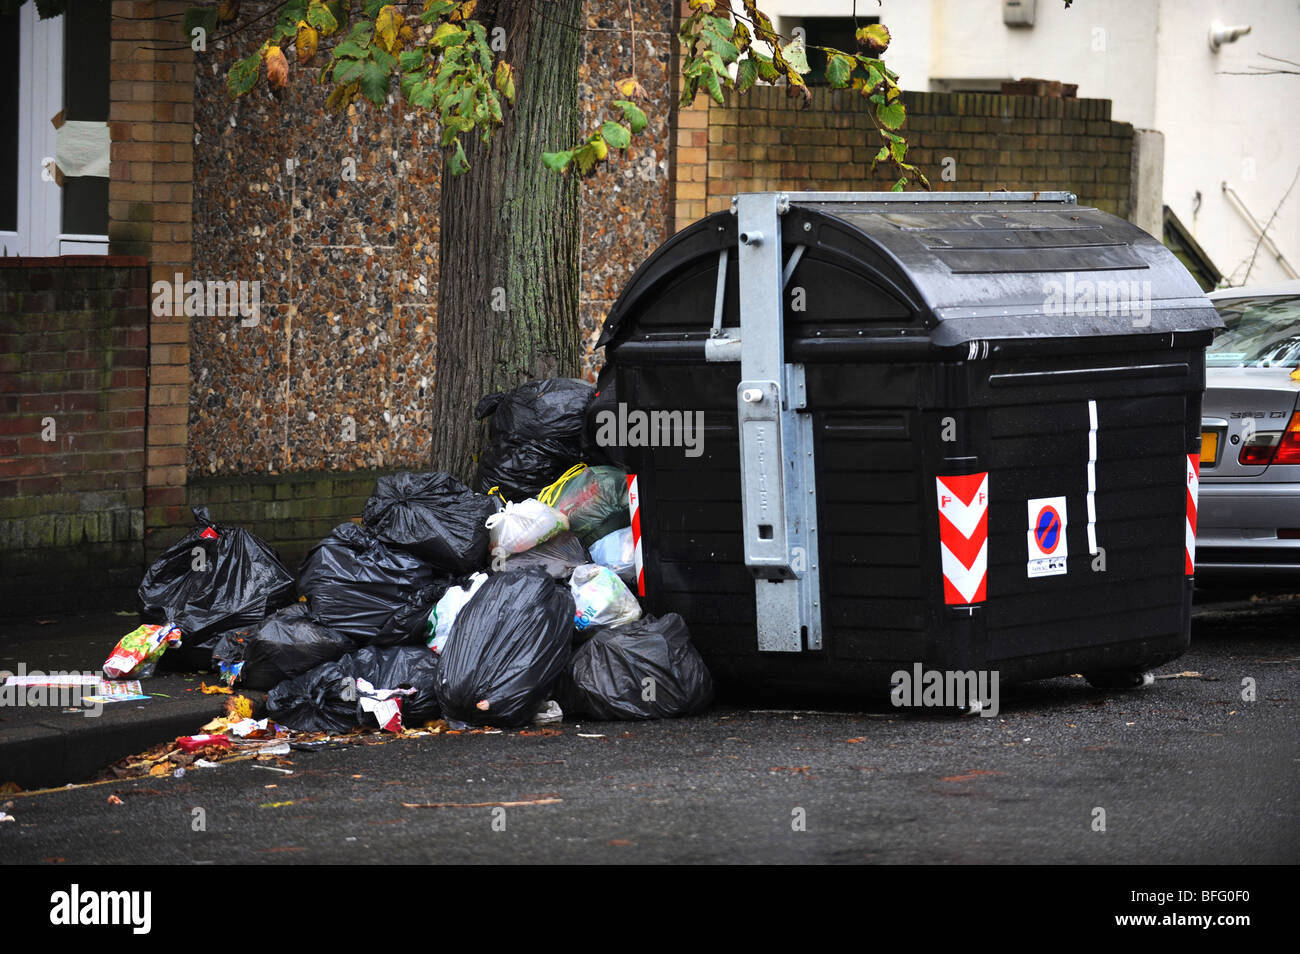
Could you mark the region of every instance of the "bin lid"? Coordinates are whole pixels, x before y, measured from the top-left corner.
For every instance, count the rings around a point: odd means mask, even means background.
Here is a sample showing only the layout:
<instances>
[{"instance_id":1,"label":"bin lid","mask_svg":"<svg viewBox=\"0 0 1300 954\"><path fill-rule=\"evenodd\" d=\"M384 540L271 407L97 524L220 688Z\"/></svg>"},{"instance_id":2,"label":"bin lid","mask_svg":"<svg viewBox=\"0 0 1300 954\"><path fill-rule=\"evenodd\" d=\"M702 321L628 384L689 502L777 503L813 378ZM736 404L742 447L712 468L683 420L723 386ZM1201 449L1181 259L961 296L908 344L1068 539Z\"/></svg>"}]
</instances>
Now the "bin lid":
<instances>
[{"instance_id":1,"label":"bin lid","mask_svg":"<svg viewBox=\"0 0 1300 954\"><path fill-rule=\"evenodd\" d=\"M804 245L803 260L834 263L899 301L910 316L903 324L923 324L936 347L959 346L975 340L1135 335L1211 330L1222 326L1221 319L1187 269L1157 240L1133 224L1096 208L1078 205L1071 193L787 193L791 207L781 219L786 261L797 245ZM676 234L641 265L610 313L598 344L605 345L630 334L635 316L680 275L711 268L715 277L719 251L736 247L735 215L719 211Z\"/></svg>"}]
</instances>

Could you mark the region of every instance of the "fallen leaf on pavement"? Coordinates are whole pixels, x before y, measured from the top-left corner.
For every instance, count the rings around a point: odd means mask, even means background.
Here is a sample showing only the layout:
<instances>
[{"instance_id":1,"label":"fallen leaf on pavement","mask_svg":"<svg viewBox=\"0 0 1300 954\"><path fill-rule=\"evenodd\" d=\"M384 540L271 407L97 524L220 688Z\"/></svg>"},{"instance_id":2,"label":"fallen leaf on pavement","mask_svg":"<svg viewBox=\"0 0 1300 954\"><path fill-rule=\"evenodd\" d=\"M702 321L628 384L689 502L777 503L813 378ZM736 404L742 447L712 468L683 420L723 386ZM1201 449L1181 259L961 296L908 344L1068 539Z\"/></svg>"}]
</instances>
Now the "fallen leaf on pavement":
<instances>
[{"instance_id":1,"label":"fallen leaf on pavement","mask_svg":"<svg viewBox=\"0 0 1300 954\"><path fill-rule=\"evenodd\" d=\"M122 805L124 801L115 794L109 796L107 800L108 803L114 805Z\"/></svg>"},{"instance_id":2,"label":"fallen leaf on pavement","mask_svg":"<svg viewBox=\"0 0 1300 954\"><path fill-rule=\"evenodd\" d=\"M947 782L966 781L973 780L980 776L1000 776L1007 773L985 770L971 770L965 774L945 777L941 780Z\"/></svg>"},{"instance_id":3,"label":"fallen leaf on pavement","mask_svg":"<svg viewBox=\"0 0 1300 954\"><path fill-rule=\"evenodd\" d=\"M518 807L532 805L541 805L556 804L563 801L559 798L543 798L539 799L516 801L498 801L471 803L403 803L403 807L414 808L470 808L493 807Z\"/></svg>"},{"instance_id":4,"label":"fallen leaf on pavement","mask_svg":"<svg viewBox=\"0 0 1300 954\"><path fill-rule=\"evenodd\" d=\"M207 685L206 682L201 682L200 689L203 694L232 694L233 690L231 688L216 685L212 686Z\"/></svg>"}]
</instances>

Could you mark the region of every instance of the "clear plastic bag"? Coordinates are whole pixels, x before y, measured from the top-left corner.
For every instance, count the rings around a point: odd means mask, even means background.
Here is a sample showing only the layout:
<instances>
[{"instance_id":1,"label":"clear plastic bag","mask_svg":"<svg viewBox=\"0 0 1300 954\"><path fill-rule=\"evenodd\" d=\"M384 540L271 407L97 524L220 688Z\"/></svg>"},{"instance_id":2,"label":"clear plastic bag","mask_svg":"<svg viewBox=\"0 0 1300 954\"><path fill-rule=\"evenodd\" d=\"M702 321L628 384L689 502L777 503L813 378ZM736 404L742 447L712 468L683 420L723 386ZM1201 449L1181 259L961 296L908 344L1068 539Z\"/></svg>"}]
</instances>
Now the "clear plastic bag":
<instances>
[{"instance_id":1,"label":"clear plastic bag","mask_svg":"<svg viewBox=\"0 0 1300 954\"><path fill-rule=\"evenodd\" d=\"M519 503L507 502L505 509L488 517L484 523L489 532L491 551L495 558L524 552L568 529L568 520L563 514L532 497Z\"/></svg>"},{"instance_id":2,"label":"clear plastic bag","mask_svg":"<svg viewBox=\"0 0 1300 954\"><path fill-rule=\"evenodd\" d=\"M592 562L611 569L629 586L634 585L636 579L635 558L635 543L631 527L625 527L607 535L594 542L590 547Z\"/></svg>"},{"instance_id":3,"label":"clear plastic bag","mask_svg":"<svg viewBox=\"0 0 1300 954\"><path fill-rule=\"evenodd\" d=\"M602 625L615 626L640 619L643 611L635 597L614 571L606 567L593 564L588 564L574 569L570 584L575 604L575 628L580 631L589 627Z\"/></svg>"},{"instance_id":4,"label":"clear plastic bag","mask_svg":"<svg viewBox=\"0 0 1300 954\"><path fill-rule=\"evenodd\" d=\"M430 616L430 622L435 626L428 643L429 648L438 654L443 652L456 617L460 611L488 579L487 573L476 573L471 575L471 582L467 587L451 587L439 601Z\"/></svg>"}]
</instances>

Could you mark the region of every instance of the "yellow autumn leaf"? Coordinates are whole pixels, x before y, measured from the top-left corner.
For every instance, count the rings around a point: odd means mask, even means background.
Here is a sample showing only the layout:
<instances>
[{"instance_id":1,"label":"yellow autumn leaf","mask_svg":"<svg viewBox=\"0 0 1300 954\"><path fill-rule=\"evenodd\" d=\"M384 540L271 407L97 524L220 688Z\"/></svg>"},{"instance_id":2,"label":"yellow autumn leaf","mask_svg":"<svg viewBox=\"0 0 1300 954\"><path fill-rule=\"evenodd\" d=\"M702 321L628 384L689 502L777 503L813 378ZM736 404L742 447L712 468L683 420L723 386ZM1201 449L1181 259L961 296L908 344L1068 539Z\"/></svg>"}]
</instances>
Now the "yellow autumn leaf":
<instances>
[{"instance_id":1,"label":"yellow autumn leaf","mask_svg":"<svg viewBox=\"0 0 1300 954\"><path fill-rule=\"evenodd\" d=\"M400 47L399 32L404 22L404 16L392 5L387 5L381 8L375 22L375 30L374 35L384 49L390 53L396 53Z\"/></svg>"},{"instance_id":2,"label":"yellow autumn leaf","mask_svg":"<svg viewBox=\"0 0 1300 954\"><path fill-rule=\"evenodd\" d=\"M317 50L319 39L319 32L304 21L300 22L295 42L299 63L304 65L312 59Z\"/></svg>"},{"instance_id":3,"label":"yellow autumn leaf","mask_svg":"<svg viewBox=\"0 0 1300 954\"><path fill-rule=\"evenodd\" d=\"M251 718L253 709L252 702L246 696L238 695L226 700L226 710L227 718L233 722Z\"/></svg>"}]
</instances>

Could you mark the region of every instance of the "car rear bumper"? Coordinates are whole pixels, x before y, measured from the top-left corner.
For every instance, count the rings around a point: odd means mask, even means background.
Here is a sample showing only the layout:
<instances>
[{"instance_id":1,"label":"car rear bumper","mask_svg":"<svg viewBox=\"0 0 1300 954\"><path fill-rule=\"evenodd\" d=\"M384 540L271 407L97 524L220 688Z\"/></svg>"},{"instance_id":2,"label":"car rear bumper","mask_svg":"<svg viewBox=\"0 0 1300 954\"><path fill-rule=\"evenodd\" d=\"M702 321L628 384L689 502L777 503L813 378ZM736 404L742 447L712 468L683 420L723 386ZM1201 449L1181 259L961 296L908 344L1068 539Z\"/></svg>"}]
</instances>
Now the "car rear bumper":
<instances>
[{"instance_id":1,"label":"car rear bumper","mask_svg":"<svg viewBox=\"0 0 1300 954\"><path fill-rule=\"evenodd\" d=\"M1300 483L1278 483L1202 482L1199 486L1196 553L1196 575L1202 578L1221 575L1266 574L1270 576L1294 576L1300 580L1300 539L1279 538L1279 530L1300 531Z\"/></svg>"}]
</instances>

